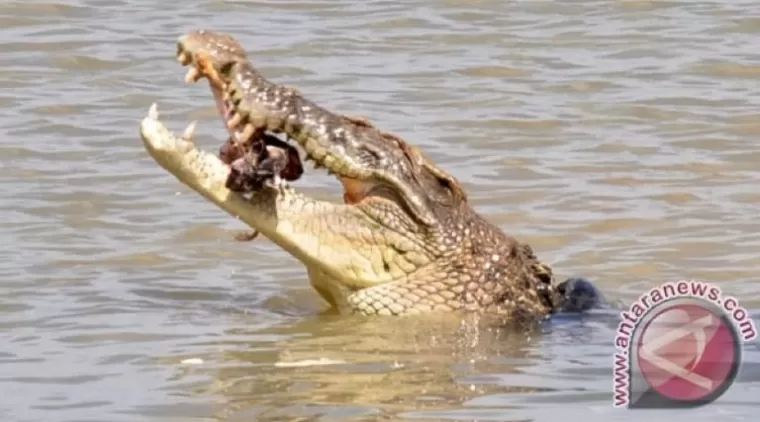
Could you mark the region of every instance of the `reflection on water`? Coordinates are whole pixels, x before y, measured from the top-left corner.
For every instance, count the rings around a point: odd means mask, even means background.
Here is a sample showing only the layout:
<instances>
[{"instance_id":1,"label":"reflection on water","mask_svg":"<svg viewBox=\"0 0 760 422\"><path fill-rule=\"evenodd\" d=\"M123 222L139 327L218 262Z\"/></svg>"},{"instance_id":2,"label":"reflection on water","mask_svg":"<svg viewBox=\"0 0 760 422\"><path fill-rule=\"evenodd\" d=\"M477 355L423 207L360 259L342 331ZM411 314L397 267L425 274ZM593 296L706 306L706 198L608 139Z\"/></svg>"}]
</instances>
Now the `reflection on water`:
<instances>
[{"instance_id":1,"label":"reflection on water","mask_svg":"<svg viewBox=\"0 0 760 422\"><path fill-rule=\"evenodd\" d=\"M638 420L640 415L611 408L613 334L617 322L615 312L557 321L531 336L436 318L411 321L320 316L323 305L309 288L299 264L264 240L243 244L230 240L241 225L179 184L150 160L137 137L138 123L151 103L157 100L169 125L178 130L192 118L200 121L198 137L206 148L216 147L224 134L205 87L182 85L183 71L174 58L176 36L200 26L238 34L266 76L298 87L312 99L341 112L368 116L379 126L398 133L422 149L465 184L476 207L504 229L526 241L563 276L582 274L598 283L615 302L625 303L657 283L690 277L716 283L752 310L760 307L757 207L760 160L758 110L760 7L757 2L576 1L568 2L347 1L229 2L192 0L174 8L155 1L69 1L63 3L6 1L0 7L3 47L0 51L0 182L4 189L0 275L1 414L11 421L340 420ZM716 405L692 411L657 411L646 413L653 420L752 420L760 377L760 355L751 344L739 383ZM311 174L298 187L318 196L337 196L337 186L323 174Z\"/></svg>"}]
</instances>

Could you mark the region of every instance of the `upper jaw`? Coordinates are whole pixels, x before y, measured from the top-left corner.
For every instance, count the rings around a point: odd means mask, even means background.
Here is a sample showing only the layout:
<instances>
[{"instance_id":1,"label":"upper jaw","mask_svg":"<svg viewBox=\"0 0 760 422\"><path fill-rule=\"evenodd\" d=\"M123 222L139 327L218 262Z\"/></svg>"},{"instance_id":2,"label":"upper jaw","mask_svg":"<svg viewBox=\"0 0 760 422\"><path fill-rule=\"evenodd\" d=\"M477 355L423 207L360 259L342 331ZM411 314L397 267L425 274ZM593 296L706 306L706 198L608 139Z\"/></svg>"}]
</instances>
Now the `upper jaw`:
<instances>
[{"instance_id":1,"label":"upper jaw","mask_svg":"<svg viewBox=\"0 0 760 422\"><path fill-rule=\"evenodd\" d=\"M203 78L208 80L222 119L231 136L241 142L247 140L257 132L284 133L292 137L293 133L292 128L285 127L286 122L264 107L257 107L253 101L245 101L240 79L241 69L248 64L247 56L242 47L235 39L227 34L198 30L179 37L177 43L177 60L188 69L185 79L185 83L194 83ZM303 145L308 158L314 159L316 163L336 172L339 168L329 165L335 161L335 157L325 157L321 150L310 149L307 145ZM357 175L340 172L340 176L350 177ZM242 81L243 85L248 81Z\"/></svg>"},{"instance_id":2,"label":"upper jaw","mask_svg":"<svg viewBox=\"0 0 760 422\"><path fill-rule=\"evenodd\" d=\"M395 191L411 212L414 218L426 225L435 225L436 221L424 199L424 192L419 192L412 180L407 180L414 171L415 164L409 162L404 142L376 129L366 121L332 113L305 99L295 89L268 81L251 65L241 45L230 35L201 30L188 33L178 38L177 59L184 65L189 67L186 82L194 82L204 77L208 79L225 125L233 137L245 140L252 134L261 131L285 134L296 141L305 151L308 159L336 174L344 186L346 203L353 203L363 199L379 184Z\"/></svg>"},{"instance_id":3,"label":"upper jaw","mask_svg":"<svg viewBox=\"0 0 760 422\"><path fill-rule=\"evenodd\" d=\"M395 192L394 199L403 202L414 218L429 227L438 223L428 208L425 198L414 179L415 164L409 157L418 158L418 154L401 139L380 131L364 120L333 113L306 99L296 89L268 81L245 59L221 66L219 76L225 86L223 97L233 111L233 124L244 123L247 131L262 130L285 134L296 141L305 151L308 157L338 176L345 189L344 200L348 203L354 203L373 193L378 186Z\"/></svg>"},{"instance_id":4,"label":"upper jaw","mask_svg":"<svg viewBox=\"0 0 760 422\"><path fill-rule=\"evenodd\" d=\"M244 99L242 85L246 83L246 70L257 73L248 63L247 55L240 44L231 36L221 33L199 30L180 36L177 42L177 60L188 69L185 79L185 83L194 83L203 78L208 80L220 114L227 130L234 139L241 141L248 139L255 133L261 131L285 134L292 137L296 131L286 125L286 121L262 107L256 107L255 103ZM372 189L372 183L359 181L362 175L341 165L348 158L337 156L321 146L304 138L296 139L305 151L307 160L313 160L316 167L325 167L330 174L335 174L344 186L344 202L349 203L356 203L366 196ZM298 93L292 88L272 84L292 95Z\"/></svg>"}]
</instances>

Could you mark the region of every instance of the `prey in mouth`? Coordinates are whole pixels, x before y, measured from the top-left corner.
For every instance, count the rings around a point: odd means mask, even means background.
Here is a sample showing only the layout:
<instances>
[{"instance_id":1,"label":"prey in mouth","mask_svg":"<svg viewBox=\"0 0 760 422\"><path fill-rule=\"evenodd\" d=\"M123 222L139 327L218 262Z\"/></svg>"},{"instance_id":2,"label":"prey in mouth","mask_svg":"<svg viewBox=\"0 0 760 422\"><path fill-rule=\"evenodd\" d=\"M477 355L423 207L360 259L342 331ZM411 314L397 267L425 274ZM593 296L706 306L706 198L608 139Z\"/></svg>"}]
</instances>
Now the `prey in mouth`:
<instances>
[{"instance_id":1,"label":"prey in mouth","mask_svg":"<svg viewBox=\"0 0 760 422\"><path fill-rule=\"evenodd\" d=\"M258 127L244 120L243 116L235 112L232 101L229 97L228 83L221 78L218 69L246 59L245 53L240 45L232 38L223 37L219 43L205 46L197 45L190 40L178 43L177 59L182 65L189 67L185 77L186 84L195 83L202 79L207 79L216 103L220 117L230 136L220 149L219 158L226 164L230 165L232 170L227 186L230 190L241 193L247 193L261 188L265 182L274 187L280 182L280 178L290 181L297 180L303 173L303 167L297 150L291 145L266 132L266 127Z\"/></svg>"},{"instance_id":2,"label":"prey in mouth","mask_svg":"<svg viewBox=\"0 0 760 422\"><path fill-rule=\"evenodd\" d=\"M231 35L200 30L186 34L177 42L177 60L188 69L184 79L189 85L206 78L223 124L229 133L229 137L219 150L219 159L231 168L226 187L230 190L244 195L265 188L277 188L287 182L299 179L304 171L299 149L292 144L299 145L304 152L304 161L314 161L314 169L327 168L328 173L337 177L344 187L343 201L347 204L357 204L376 187L373 183L362 182L368 174L359 174L353 168L344 168L337 172L334 165L339 155L341 162L345 160L344 155L348 146L338 146L339 150L333 151L308 139L305 128L296 128L277 113L285 109L297 108L319 112L320 108L302 97L295 88L267 81L253 68L242 46ZM332 126L343 127L347 124L361 130L377 131L365 118L330 114L328 119L316 119L323 129ZM235 239L245 241L254 239L257 235L256 231L237 235ZM269 108L259 109L249 100L255 97L259 106L270 100ZM293 140L291 135L303 129L304 138ZM309 122L309 115L292 116ZM284 135L285 141L274 135Z\"/></svg>"},{"instance_id":3,"label":"prey in mouth","mask_svg":"<svg viewBox=\"0 0 760 422\"><path fill-rule=\"evenodd\" d=\"M219 68L232 66L235 62L247 60L245 51L234 38L225 34L213 38L211 43L204 45L191 33L178 43L177 58L180 63L188 68L185 78L185 83L192 84L202 79L207 79L220 116L229 136L219 150L219 157L222 162L230 166L230 172L225 185L230 190L244 195L265 188L277 188L282 186L285 181L294 181L300 178L304 171L302 162L298 151L294 146L267 132L264 127L256 127L234 111L234 107L228 91L229 83L223 80L219 73ZM248 241L258 238L258 231L240 233L235 236L235 240ZM196 31L200 36L206 31Z\"/></svg>"},{"instance_id":4,"label":"prey in mouth","mask_svg":"<svg viewBox=\"0 0 760 422\"><path fill-rule=\"evenodd\" d=\"M266 133L257 134L247 139L236 139L231 136L220 149L219 154L221 161L230 166L231 170L226 186L231 191L245 194L261 189L265 186L276 187L281 184L282 180L295 181L304 173L299 154L296 148L274 136Z\"/></svg>"},{"instance_id":5,"label":"prey in mouth","mask_svg":"<svg viewBox=\"0 0 760 422\"><path fill-rule=\"evenodd\" d=\"M230 172L225 185L231 191L245 194L259 190L265 187L276 188L282 185L283 181L296 181L303 173L303 168L299 154L296 148L274 136L266 133L257 133L247 139L230 136L219 150L219 157L222 162L230 166ZM258 237L258 232L254 230L236 234L234 238L239 241L251 241Z\"/></svg>"}]
</instances>

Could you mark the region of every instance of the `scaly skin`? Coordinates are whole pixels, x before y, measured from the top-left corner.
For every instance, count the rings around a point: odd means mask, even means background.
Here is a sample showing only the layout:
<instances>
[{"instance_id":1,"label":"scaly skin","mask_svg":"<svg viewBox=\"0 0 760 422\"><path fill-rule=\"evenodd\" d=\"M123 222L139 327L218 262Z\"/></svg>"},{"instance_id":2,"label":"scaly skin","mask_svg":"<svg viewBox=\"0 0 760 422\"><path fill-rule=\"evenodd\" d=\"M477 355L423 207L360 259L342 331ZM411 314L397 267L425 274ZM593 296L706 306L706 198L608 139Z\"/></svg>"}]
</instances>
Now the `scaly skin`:
<instances>
[{"instance_id":1,"label":"scaly skin","mask_svg":"<svg viewBox=\"0 0 760 422\"><path fill-rule=\"evenodd\" d=\"M326 203L301 195L285 184L265 187L245 197L224 187L230 168L210 154L195 149L190 133L178 139L163 126L154 109L141 125L141 135L150 154L170 173L224 210L245 222L306 265L312 287L329 303L344 313L399 315L437 311L469 311L502 316L506 320L520 324L540 321L561 307L564 291L553 284L552 270L537 259L530 247L504 233L472 210L459 183L399 137L379 131L366 121L330 112L303 97L297 90L268 81L252 66L241 46L230 35L196 30L178 39L178 60L191 67L186 80L208 79L228 129L244 138L257 131L283 134L296 141L317 164L325 167L343 182L345 204Z\"/></svg>"}]
</instances>

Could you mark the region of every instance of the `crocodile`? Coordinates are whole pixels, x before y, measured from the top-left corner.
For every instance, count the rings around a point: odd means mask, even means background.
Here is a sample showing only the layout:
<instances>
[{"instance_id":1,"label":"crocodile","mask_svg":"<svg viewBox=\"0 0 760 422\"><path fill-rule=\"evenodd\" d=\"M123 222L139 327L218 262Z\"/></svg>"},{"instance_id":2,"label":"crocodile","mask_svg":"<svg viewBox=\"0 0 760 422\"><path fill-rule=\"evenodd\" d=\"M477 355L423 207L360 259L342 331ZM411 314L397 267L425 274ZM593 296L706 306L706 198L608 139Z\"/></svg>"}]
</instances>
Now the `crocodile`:
<instances>
[{"instance_id":1,"label":"crocodile","mask_svg":"<svg viewBox=\"0 0 760 422\"><path fill-rule=\"evenodd\" d=\"M592 283L575 277L556 284L551 267L539 259L530 246L503 232L473 209L460 182L399 136L379 129L366 119L333 112L306 98L298 89L270 81L253 65L241 44L231 34L198 29L177 38L177 60L188 69L184 82L193 83L206 78L229 138L225 144L243 145L265 136L280 136L303 153L305 161L314 161L314 168L324 168L343 185L343 203L315 200L294 189L293 176L287 181L272 171L266 184L230 184L232 168L228 161L196 147L194 137L195 121L179 136L171 131L161 122L155 102L142 122L139 130L145 147L156 162L176 178L289 253L305 266L311 286L331 307L344 314L399 316L443 312L495 316L508 323L531 324L545 320L560 310L582 311L598 305L601 297Z\"/></svg>"}]
</instances>

